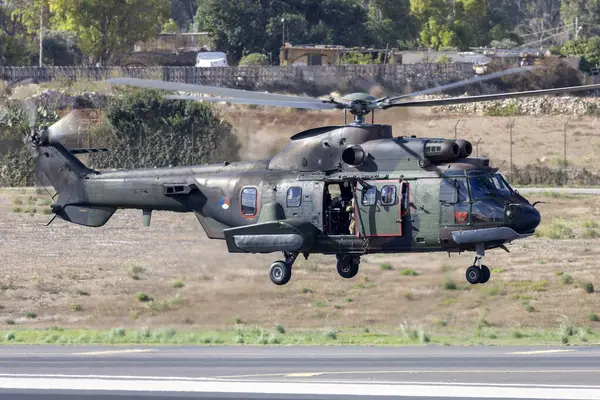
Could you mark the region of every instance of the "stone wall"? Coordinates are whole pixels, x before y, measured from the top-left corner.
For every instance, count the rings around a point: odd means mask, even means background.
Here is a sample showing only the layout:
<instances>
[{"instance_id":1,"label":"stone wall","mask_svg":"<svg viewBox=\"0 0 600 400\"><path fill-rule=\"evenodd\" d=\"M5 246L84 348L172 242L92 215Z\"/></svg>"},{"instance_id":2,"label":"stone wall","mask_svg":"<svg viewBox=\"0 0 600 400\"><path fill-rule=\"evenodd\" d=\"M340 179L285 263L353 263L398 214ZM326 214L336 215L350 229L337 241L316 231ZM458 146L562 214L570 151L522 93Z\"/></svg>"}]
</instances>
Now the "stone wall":
<instances>
[{"instance_id":1,"label":"stone wall","mask_svg":"<svg viewBox=\"0 0 600 400\"><path fill-rule=\"evenodd\" d=\"M432 107L432 112L436 113L440 113L468 115L523 115L595 115L600 116L600 97L596 96L540 96L536 97L531 97L501 100L484 102ZM423 96L421 98L442 98L450 96Z\"/></svg>"}]
</instances>

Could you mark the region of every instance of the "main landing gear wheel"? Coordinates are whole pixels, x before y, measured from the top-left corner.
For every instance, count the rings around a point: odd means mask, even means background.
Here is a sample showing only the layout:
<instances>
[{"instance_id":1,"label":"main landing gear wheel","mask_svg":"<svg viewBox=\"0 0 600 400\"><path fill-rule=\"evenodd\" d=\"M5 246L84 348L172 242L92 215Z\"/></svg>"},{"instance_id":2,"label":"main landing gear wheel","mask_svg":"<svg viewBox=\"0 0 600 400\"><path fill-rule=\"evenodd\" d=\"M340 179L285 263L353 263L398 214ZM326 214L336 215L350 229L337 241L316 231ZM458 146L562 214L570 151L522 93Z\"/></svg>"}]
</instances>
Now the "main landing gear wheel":
<instances>
[{"instance_id":1,"label":"main landing gear wheel","mask_svg":"<svg viewBox=\"0 0 600 400\"><path fill-rule=\"evenodd\" d=\"M470 266L466 271L466 277L467 281L471 284L475 284L480 283L483 274L480 268L476 266Z\"/></svg>"},{"instance_id":2,"label":"main landing gear wheel","mask_svg":"<svg viewBox=\"0 0 600 400\"><path fill-rule=\"evenodd\" d=\"M338 274L342 277L347 279L352 278L357 275L359 268L360 260L360 256L354 256L346 254L338 254L336 266Z\"/></svg>"},{"instance_id":3,"label":"main landing gear wheel","mask_svg":"<svg viewBox=\"0 0 600 400\"><path fill-rule=\"evenodd\" d=\"M280 260L275 262L271 264L269 272L269 276L272 282L277 285L283 285L287 283L291 278L292 272L292 267L299 253L294 253L282 252L285 258L285 262Z\"/></svg>"},{"instance_id":4,"label":"main landing gear wheel","mask_svg":"<svg viewBox=\"0 0 600 400\"><path fill-rule=\"evenodd\" d=\"M272 263L269 271L269 276L272 282L277 285L283 285L287 283L291 278L292 270L290 265L283 261L277 261Z\"/></svg>"},{"instance_id":5,"label":"main landing gear wheel","mask_svg":"<svg viewBox=\"0 0 600 400\"><path fill-rule=\"evenodd\" d=\"M491 277L491 273L488 267L484 265L482 265L481 268L481 278L479 282L479 283L483 284L489 281L490 277Z\"/></svg>"}]
</instances>

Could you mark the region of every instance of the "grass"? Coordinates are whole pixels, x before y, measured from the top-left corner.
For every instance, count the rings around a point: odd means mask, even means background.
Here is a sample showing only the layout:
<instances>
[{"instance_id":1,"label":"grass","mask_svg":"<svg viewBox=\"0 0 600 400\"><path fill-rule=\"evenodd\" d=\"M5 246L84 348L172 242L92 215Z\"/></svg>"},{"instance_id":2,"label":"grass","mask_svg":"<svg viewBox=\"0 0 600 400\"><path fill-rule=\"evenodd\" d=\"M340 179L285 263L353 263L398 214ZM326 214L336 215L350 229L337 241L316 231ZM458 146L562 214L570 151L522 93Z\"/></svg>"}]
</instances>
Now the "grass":
<instances>
[{"instance_id":1,"label":"grass","mask_svg":"<svg viewBox=\"0 0 600 400\"><path fill-rule=\"evenodd\" d=\"M561 219L556 219L546 226L542 226L535 231L535 236L548 238L551 239L569 239L575 237L574 231L566 222Z\"/></svg>"},{"instance_id":2,"label":"grass","mask_svg":"<svg viewBox=\"0 0 600 400\"><path fill-rule=\"evenodd\" d=\"M446 322L439 324L440 332L427 332L421 328L405 322L395 331L377 331L373 329L355 328L329 328L322 330L294 330L281 332L277 324L272 330L258 327L242 326L234 329L212 330L179 329L167 328L153 330L145 327L140 329L128 329L121 327L106 330L49 328L43 329L22 329L0 330L0 344L16 343L21 344L141 344L179 344L202 345L222 344L233 345L325 345L329 344L348 345L386 345L397 346L421 344L446 345L546 345L595 343L600 339L600 335L592 330L575 327L566 318L554 329L505 328L493 327L488 321L482 318L477 323L475 331L468 333L464 330L453 332Z\"/></svg>"},{"instance_id":3,"label":"grass","mask_svg":"<svg viewBox=\"0 0 600 400\"><path fill-rule=\"evenodd\" d=\"M305 294L311 294L315 292L311 289L306 287L302 289L302 293Z\"/></svg>"},{"instance_id":4,"label":"grass","mask_svg":"<svg viewBox=\"0 0 600 400\"><path fill-rule=\"evenodd\" d=\"M400 271L400 275L405 276L418 276L418 272L412 269L409 269L407 268Z\"/></svg>"}]
</instances>

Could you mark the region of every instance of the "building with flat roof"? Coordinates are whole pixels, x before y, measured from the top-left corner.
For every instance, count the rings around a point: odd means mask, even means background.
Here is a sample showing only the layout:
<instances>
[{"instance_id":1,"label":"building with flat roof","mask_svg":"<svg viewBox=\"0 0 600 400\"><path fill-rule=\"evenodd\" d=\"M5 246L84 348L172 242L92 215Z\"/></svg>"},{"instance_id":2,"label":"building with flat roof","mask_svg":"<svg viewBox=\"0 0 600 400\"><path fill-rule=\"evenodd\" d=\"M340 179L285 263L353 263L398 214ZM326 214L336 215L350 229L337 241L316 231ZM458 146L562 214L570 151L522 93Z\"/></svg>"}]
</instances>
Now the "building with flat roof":
<instances>
[{"instance_id":1,"label":"building with flat roof","mask_svg":"<svg viewBox=\"0 0 600 400\"><path fill-rule=\"evenodd\" d=\"M396 48L388 49L379 49L360 47L347 47L339 45L329 45L309 44L293 45L289 43L285 43L280 49L280 65L284 66L289 65L341 65L343 62L342 58L351 53L369 54L375 63L379 58L384 63L390 64L393 63L402 63L402 54Z\"/></svg>"}]
</instances>

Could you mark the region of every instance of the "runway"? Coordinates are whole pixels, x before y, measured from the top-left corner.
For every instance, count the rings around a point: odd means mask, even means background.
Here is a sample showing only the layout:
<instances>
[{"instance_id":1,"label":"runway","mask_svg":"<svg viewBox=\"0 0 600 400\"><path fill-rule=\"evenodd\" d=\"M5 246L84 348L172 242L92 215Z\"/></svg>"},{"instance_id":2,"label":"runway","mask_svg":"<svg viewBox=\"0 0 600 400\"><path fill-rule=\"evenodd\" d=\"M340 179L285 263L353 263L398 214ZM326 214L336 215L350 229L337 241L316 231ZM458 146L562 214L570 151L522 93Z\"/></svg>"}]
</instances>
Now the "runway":
<instances>
[{"instance_id":1,"label":"runway","mask_svg":"<svg viewBox=\"0 0 600 400\"><path fill-rule=\"evenodd\" d=\"M173 347L87 346L81 347L39 346L4 346L0 352L0 399L35 400L77 399L104 400L116 398L139 399L203 398L210 399L311 399L432 398L436 399L509 398L532 399L600 399L600 349L593 347L448 347L442 346L406 347L305 347L297 346L263 347L242 346L198 347L183 346Z\"/></svg>"}]
</instances>

